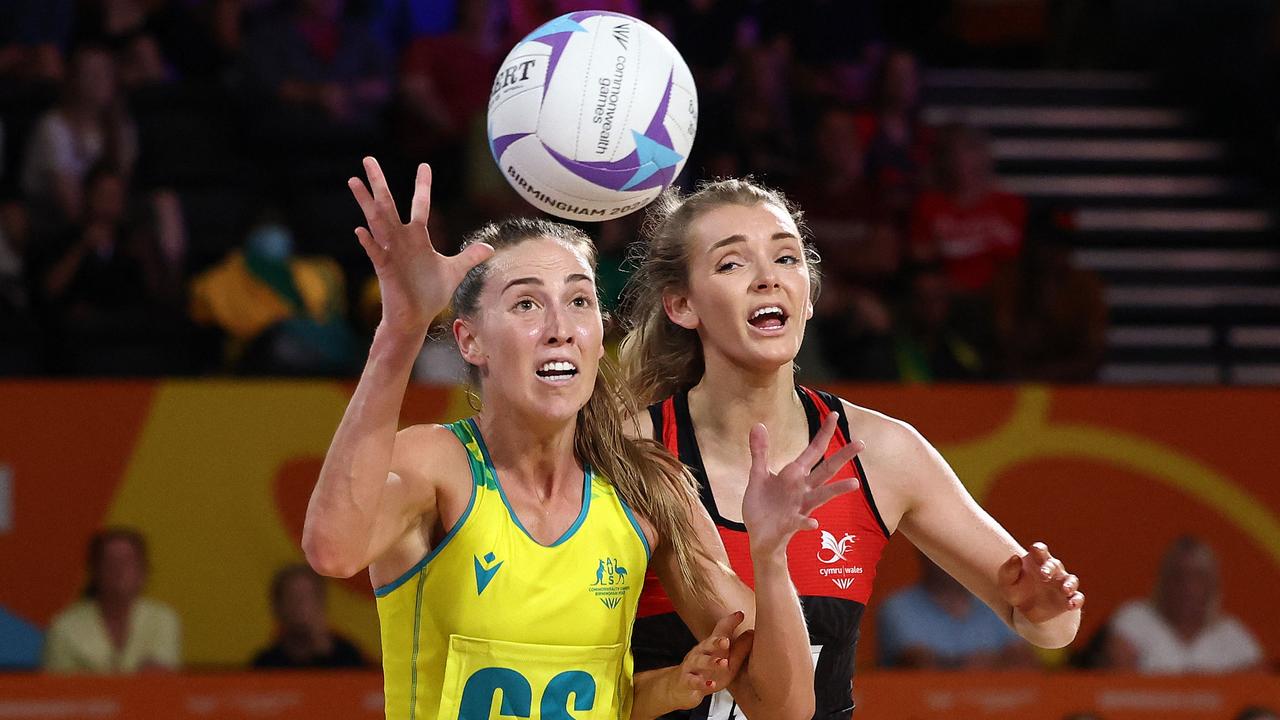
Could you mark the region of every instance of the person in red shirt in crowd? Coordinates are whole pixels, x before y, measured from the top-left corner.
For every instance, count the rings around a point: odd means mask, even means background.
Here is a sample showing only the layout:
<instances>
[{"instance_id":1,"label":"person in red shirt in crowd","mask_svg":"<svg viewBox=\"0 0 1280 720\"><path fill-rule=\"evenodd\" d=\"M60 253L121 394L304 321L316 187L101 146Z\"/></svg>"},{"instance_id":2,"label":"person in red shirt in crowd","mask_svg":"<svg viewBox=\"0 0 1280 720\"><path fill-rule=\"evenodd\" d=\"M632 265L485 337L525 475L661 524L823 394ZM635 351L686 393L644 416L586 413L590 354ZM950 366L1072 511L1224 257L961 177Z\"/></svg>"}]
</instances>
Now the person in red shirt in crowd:
<instances>
[{"instance_id":1,"label":"person in red shirt in crowd","mask_svg":"<svg viewBox=\"0 0 1280 720\"><path fill-rule=\"evenodd\" d=\"M348 0L300 0L291 12L264 19L246 39L240 69L248 96L255 109L254 124L266 132L264 140L275 145L303 142L304 147L328 147L337 142L365 143L369 135L381 132L380 114L391 94L389 56L363 22L358 22L347 11Z\"/></svg>"},{"instance_id":2,"label":"person in red shirt in crowd","mask_svg":"<svg viewBox=\"0 0 1280 720\"><path fill-rule=\"evenodd\" d=\"M492 6L489 0L476 0L458 3L458 24L453 33L416 37L406 49L402 58L399 85L401 104L396 124L400 145L408 158L430 158L440 186L446 190L442 197L451 199L448 193L463 188L468 155L477 155L487 160L489 152L483 145L483 122L493 78L506 50L490 19Z\"/></svg>"},{"instance_id":3,"label":"person in red shirt in crowd","mask_svg":"<svg viewBox=\"0 0 1280 720\"><path fill-rule=\"evenodd\" d=\"M415 134L405 133L407 142L427 142L429 146L414 149L431 150L448 145L464 136L472 119L483 113L487 105L492 78L502 57L502 49L490 30L488 20L490 5L488 0L459 3L457 29L447 34L416 37L406 49L401 64L400 92Z\"/></svg>"},{"instance_id":4,"label":"person in red shirt in crowd","mask_svg":"<svg viewBox=\"0 0 1280 720\"><path fill-rule=\"evenodd\" d=\"M940 130L935 167L937 188L922 192L913 209L909 232L910 254L916 262L941 262L956 292L973 298L981 296L988 290L1002 263L1015 259L1023 247L1027 222L1027 205L1024 198L1001 190L997 187L989 145L983 133L972 127L956 124Z\"/></svg>"}]
</instances>

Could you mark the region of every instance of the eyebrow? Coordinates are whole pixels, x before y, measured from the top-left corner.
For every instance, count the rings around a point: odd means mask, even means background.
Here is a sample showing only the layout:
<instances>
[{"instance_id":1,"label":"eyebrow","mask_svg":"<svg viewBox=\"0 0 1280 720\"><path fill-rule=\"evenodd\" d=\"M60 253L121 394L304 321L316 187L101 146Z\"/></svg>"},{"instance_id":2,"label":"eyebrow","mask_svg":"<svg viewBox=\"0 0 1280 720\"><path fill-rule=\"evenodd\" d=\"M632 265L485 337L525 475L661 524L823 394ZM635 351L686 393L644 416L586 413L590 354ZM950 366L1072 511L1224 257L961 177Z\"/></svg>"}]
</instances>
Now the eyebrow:
<instances>
[{"instance_id":1,"label":"eyebrow","mask_svg":"<svg viewBox=\"0 0 1280 720\"><path fill-rule=\"evenodd\" d=\"M746 236L741 234L735 234L718 241L711 246L707 252L709 254L722 247L733 244L747 241ZM771 236L770 240L799 239L795 234L788 232L779 232Z\"/></svg>"},{"instance_id":2,"label":"eyebrow","mask_svg":"<svg viewBox=\"0 0 1280 720\"><path fill-rule=\"evenodd\" d=\"M523 277L514 279L507 283L504 287L502 291L504 293L513 286L522 285L544 286L545 284L540 278L534 277ZM566 277L566 284L575 282L592 280L590 276L580 273L572 273Z\"/></svg>"}]
</instances>

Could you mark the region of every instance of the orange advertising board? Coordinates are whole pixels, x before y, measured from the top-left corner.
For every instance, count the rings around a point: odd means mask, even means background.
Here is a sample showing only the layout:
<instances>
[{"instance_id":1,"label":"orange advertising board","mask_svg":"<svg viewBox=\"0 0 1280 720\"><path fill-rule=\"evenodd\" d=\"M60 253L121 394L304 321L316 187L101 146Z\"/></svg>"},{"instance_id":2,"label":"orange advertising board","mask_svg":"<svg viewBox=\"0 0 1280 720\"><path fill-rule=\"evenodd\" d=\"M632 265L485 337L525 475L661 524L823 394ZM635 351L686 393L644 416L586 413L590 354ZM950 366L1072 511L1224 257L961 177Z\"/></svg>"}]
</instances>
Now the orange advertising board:
<instances>
[{"instance_id":1,"label":"orange advertising board","mask_svg":"<svg viewBox=\"0 0 1280 720\"><path fill-rule=\"evenodd\" d=\"M1070 713L1092 711L1109 720L1227 720L1249 705L1280 706L1280 683L1271 675L1181 678L1149 678L1121 675L871 672L858 679L858 720L1060 720ZM125 677L0 676L0 716L9 720L208 720L358 720L383 718L381 679L378 673L293 673L267 672L206 675L156 675Z\"/></svg>"},{"instance_id":2,"label":"orange advertising board","mask_svg":"<svg viewBox=\"0 0 1280 720\"><path fill-rule=\"evenodd\" d=\"M0 465L9 468L8 508L0 508L0 608L40 628L82 591L86 540L106 523L138 526L151 542L151 595L176 607L184 623L184 657L194 667L243 665L272 635L266 588L276 567L300 559L299 541L308 494L352 387L336 381L200 381L142 382L0 382ZM1222 558L1225 608L1254 630L1273 663L1280 655L1280 624L1273 621L1280 581L1280 444L1271 439L1280 411L1280 389L1244 389L836 386L828 388L855 402L909 421L938 447L973 493L1020 541L1044 540L1082 578L1088 599L1081 638L1089 636L1120 602L1149 594L1160 555L1170 539L1187 532L1206 537ZM377 658L377 622L367 578L357 577L334 585L329 608L336 627ZM912 549L897 537L882 561L860 648L860 668L873 664L875 604L918 575ZM402 422L443 421L471 413L458 388L413 387L406 400Z\"/></svg>"}]
</instances>

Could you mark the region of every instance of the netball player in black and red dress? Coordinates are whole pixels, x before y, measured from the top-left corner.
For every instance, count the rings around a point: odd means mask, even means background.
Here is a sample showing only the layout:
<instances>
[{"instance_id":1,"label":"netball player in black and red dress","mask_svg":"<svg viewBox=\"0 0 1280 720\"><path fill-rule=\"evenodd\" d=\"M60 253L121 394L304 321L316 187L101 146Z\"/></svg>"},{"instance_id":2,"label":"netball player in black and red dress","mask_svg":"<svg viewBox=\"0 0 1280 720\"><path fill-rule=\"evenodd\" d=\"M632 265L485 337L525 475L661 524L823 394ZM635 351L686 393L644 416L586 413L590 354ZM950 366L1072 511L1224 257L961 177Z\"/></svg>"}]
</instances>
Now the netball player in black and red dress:
<instances>
[{"instance_id":1,"label":"netball player in black and red dress","mask_svg":"<svg viewBox=\"0 0 1280 720\"><path fill-rule=\"evenodd\" d=\"M936 450L909 425L828 394L796 385L793 366L817 292L817 258L802 237L799 213L778 193L745 180L726 180L706 185L686 198L669 191L650 209L645 238L624 304L628 333L622 344L622 366L638 395L651 406L635 416L635 433L659 441L691 469L734 571L748 587L754 572L741 507L752 456L793 457L811 441L827 413L839 414L839 430L829 443L828 456L850 442L866 444L834 477L859 479L860 488L814 511L818 530L795 534L785 552L808 626L815 669L815 718L845 719L853 712L852 679L859 624L874 583L877 563L891 534L897 530L984 601L1026 640L1042 647L1062 647L1075 637L1084 600L1077 579L1039 542L1025 549L974 501ZM677 663L706 629L685 627L659 582L647 577L633 640L637 670ZM695 720L741 719L731 686L680 717Z\"/></svg>"}]
</instances>

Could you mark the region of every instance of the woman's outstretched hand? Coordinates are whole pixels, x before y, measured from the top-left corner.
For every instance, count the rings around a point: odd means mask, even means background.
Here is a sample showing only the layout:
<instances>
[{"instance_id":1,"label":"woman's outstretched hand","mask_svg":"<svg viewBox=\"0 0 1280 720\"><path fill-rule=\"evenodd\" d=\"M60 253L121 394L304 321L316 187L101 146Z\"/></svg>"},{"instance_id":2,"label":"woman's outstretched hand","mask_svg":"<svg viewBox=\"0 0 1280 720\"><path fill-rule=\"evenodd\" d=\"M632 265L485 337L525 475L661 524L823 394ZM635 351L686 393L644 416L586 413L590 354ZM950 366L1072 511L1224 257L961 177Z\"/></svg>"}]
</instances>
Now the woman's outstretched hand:
<instances>
[{"instance_id":1,"label":"woman's outstretched hand","mask_svg":"<svg viewBox=\"0 0 1280 720\"><path fill-rule=\"evenodd\" d=\"M1083 607L1085 596L1079 590L1080 582L1078 577L1068 572L1061 561L1052 556L1044 543L1035 542L1025 555L1013 555L998 569L998 585L1003 598L1031 623L1038 624Z\"/></svg>"},{"instance_id":2,"label":"woman's outstretched hand","mask_svg":"<svg viewBox=\"0 0 1280 720\"><path fill-rule=\"evenodd\" d=\"M739 611L722 618L707 638L690 650L679 667L678 677L670 688L671 704L680 709L691 709L697 706L705 696L724 689L734 680L751 650L754 633L750 630L734 636L735 629L743 622L744 614Z\"/></svg>"},{"instance_id":3,"label":"woman's outstretched hand","mask_svg":"<svg viewBox=\"0 0 1280 720\"><path fill-rule=\"evenodd\" d=\"M487 244L476 243L454 256L442 256L432 245L427 228L430 209L432 176L428 164L418 165L409 223L403 223L380 166L374 158L366 157L363 163L369 185L356 177L349 178L348 184L364 215L368 227L356 228L356 235L372 262L379 281L383 310L382 325L401 332L425 332L435 317L446 308L454 291L468 271L491 256L495 250Z\"/></svg>"},{"instance_id":4,"label":"woman's outstretched hand","mask_svg":"<svg viewBox=\"0 0 1280 720\"><path fill-rule=\"evenodd\" d=\"M743 520L747 528L752 547L767 550L784 550L791 537L798 531L816 529L819 523L810 516L814 511L833 498L858 488L858 480L854 478L828 483L833 475L866 446L860 441L851 441L818 466L836 430L838 415L830 412L824 419L820 431L801 454L775 474L769 470L768 445L768 432L764 425L758 424L751 430L750 443L752 459L749 482L743 500Z\"/></svg>"}]
</instances>

